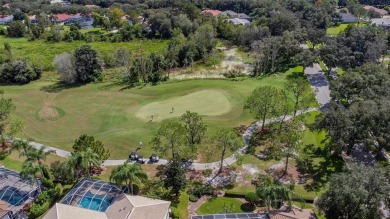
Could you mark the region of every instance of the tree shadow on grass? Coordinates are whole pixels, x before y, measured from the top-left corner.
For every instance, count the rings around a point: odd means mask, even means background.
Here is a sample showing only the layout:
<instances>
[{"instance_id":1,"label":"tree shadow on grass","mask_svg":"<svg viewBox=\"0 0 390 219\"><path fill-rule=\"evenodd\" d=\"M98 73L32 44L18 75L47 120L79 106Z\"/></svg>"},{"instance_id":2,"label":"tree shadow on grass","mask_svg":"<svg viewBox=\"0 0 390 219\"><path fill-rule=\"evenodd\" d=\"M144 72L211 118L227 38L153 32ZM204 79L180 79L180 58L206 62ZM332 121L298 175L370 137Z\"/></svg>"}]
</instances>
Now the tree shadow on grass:
<instances>
[{"instance_id":1,"label":"tree shadow on grass","mask_svg":"<svg viewBox=\"0 0 390 219\"><path fill-rule=\"evenodd\" d=\"M66 84L61 82L57 82L57 83L41 87L40 90L41 91L47 92L50 93L57 93L67 89L76 88L80 87L84 85L86 85L81 83L70 84Z\"/></svg>"},{"instance_id":2,"label":"tree shadow on grass","mask_svg":"<svg viewBox=\"0 0 390 219\"><path fill-rule=\"evenodd\" d=\"M304 186L305 190L310 191L320 191L325 185L329 180L332 174L338 173L342 171L345 163L341 156L332 154L328 151L329 150L316 148L313 152L313 157L322 158L322 160L317 163L312 165L312 168L307 172L310 177L310 182Z\"/></svg>"},{"instance_id":3,"label":"tree shadow on grass","mask_svg":"<svg viewBox=\"0 0 390 219\"><path fill-rule=\"evenodd\" d=\"M257 207L253 204L249 203L242 203L240 207L243 212L253 212L256 208Z\"/></svg>"}]
</instances>

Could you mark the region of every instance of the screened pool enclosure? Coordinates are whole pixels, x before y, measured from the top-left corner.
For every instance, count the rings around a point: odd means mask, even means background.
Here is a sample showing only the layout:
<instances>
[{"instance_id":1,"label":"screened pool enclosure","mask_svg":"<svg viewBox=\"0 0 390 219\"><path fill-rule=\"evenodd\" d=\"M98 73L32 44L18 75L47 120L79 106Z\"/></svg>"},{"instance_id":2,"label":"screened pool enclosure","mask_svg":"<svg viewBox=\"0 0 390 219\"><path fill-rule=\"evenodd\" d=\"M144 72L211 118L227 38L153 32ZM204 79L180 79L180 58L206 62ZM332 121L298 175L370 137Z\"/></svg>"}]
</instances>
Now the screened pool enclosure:
<instances>
[{"instance_id":1,"label":"screened pool enclosure","mask_svg":"<svg viewBox=\"0 0 390 219\"><path fill-rule=\"evenodd\" d=\"M77 183L60 202L64 204L81 207L86 209L97 210L95 211L105 212L106 210L111 204L117 195L121 194L123 192L117 186L111 183L98 180L88 179L89 178L84 178Z\"/></svg>"},{"instance_id":2,"label":"screened pool enclosure","mask_svg":"<svg viewBox=\"0 0 390 219\"><path fill-rule=\"evenodd\" d=\"M8 205L7 210L12 210L10 211L16 212L20 210L26 204L32 201L37 196L38 192L37 190L38 186L35 180L31 180L27 177L24 179L21 178L19 173L2 167L0 167L0 197L1 201L2 201Z\"/></svg>"}]
</instances>

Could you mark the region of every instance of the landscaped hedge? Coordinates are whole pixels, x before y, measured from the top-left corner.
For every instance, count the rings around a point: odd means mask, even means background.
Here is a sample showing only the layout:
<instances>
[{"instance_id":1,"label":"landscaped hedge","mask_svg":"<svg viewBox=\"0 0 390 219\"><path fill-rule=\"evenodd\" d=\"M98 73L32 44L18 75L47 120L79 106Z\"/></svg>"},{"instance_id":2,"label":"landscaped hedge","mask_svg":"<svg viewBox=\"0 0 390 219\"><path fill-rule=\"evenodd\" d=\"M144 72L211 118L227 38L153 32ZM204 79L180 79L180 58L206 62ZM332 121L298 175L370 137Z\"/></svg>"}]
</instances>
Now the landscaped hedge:
<instances>
[{"instance_id":1,"label":"landscaped hedge","mask_svg":"<svg viewBox=\"0 0 390 219\"><path fill-rule=\"evenodd\" d=\"M28 212L27 215L29 219L33 219L37 218L49 210L50 206L61 196L62 192L62 188L60 184L58 184L53 188L45 191L38 195L34 202L32 203Z\"/></svg>"}]
</instances>

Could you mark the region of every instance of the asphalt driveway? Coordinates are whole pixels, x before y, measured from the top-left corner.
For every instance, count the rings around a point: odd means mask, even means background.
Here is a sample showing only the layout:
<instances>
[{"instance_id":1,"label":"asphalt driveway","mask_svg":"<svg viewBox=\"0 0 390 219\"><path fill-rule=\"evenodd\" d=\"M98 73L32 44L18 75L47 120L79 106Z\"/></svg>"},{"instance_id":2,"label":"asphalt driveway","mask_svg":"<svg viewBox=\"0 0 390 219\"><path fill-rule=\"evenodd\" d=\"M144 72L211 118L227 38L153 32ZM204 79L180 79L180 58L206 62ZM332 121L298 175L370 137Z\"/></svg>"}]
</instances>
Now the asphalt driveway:
<instances>
[{"instance_id":1,"label":"asphalt driveway","mask_svg":"<svg viewBox=\"0 0 390 219\"><path fill-rule=\"evenodd\" d=\"M330 94L329 83L324 73L321 69L319 65L320 64L314 63L312 67L309 67L305 68L304 72L308 79L311 85L313 91L319 104L321 109L325 109L328 105L330 101Z\"/></svg>"}]
</instances>

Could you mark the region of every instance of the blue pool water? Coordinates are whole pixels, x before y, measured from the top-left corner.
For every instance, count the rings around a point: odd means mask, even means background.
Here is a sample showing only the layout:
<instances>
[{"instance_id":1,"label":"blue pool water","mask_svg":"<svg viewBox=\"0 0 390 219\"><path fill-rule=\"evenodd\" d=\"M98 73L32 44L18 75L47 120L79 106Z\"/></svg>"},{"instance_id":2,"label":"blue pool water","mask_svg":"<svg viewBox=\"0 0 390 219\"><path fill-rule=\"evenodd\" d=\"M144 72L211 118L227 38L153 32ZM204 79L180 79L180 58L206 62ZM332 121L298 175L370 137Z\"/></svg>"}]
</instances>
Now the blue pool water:
<instances>
[{"instance_id":1,"label":"blue pool water","mask_svg":"<svg viewBox=\"0 0 390 219\"><path fill-rule=\"evenodd\" d=\"M111 197L102 195L96 195L88 191L84 196L84 197L77 203L84 208L99 211L104 212L110 206L111 202Z\"/></svg>"},{"instance_id":2,"label":"blue pool water","mask_svg":"<svg viewBox=\"0 0 390 219\"><path fill-rule=\"evenodd\" d=\"M0 191L0 199L10 204L15 206L19 206L23 204L28 198L28 195L22 192L21 192L16 188L7 186L7 187L2 188Z\"/></svg>"}]
</instances>

